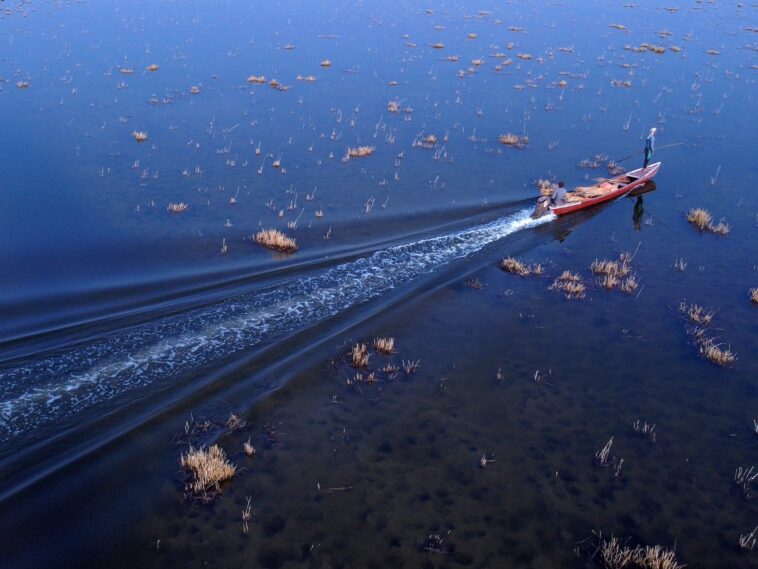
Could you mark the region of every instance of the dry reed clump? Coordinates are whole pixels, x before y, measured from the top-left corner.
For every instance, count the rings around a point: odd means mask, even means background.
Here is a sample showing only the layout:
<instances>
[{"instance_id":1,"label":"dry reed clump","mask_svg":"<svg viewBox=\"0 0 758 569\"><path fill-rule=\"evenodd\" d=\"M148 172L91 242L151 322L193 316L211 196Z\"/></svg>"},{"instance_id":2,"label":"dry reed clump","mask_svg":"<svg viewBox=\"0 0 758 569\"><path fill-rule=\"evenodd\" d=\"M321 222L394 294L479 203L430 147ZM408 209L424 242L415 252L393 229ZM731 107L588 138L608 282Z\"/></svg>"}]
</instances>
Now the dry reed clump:
<instances>
[{"instance_id":1,"label":"dry reed clump","mask_svg":"<svg viewBox=\"0 0 758 569\"><path fill-rule=\"evenodd\" d=\"M705 338L699 345L699 353L711 362L721 366L727 366L733 364L736 360L736 355L728 348L722 349L720 344L716 344L712 338Z\"/></svg>"},{"instance_id":2,"label":"dry reed clump","mask_svg":"<svg viewBox=\"0 0 758 569\"><path fill-rule=\"evenodd\" d=\"M386 354L390 354L394 353L395 349L394 342L394 338L384 338L376 337L373 342L374 349L378 352Z\"/></svg>"},{"instance_id":3,"label":"dry reed clump","mask_svg":"<svg viewBox=\"0 0 758 569\"><path fill-rule=\"evenodd\" d=\"M729 234L731 230L731 226L723 219L719 220L719 222L714 225L712 215L707 210L700 208L696 208L688 210L686 220L694 225L701 232L708 232L724 236Z\"/></svg>"},{"instance_id":4,"label":"dry reed clump","mask_svg":"<svg viewBox=\"0 0 758 569\"><path fill-rule=\"evenodd\" d=\"M147 67L147 71L154 72L158 70L159 68L160 67L156 64L152 64Z\"/></svg>"},{"instance_id":5,"label":"dry reed clump","mask_svg":"<svg viewBox=\"0 0 758 569\"><path fill-rule=\"evenodd\" d=\"M190 91L191 94L195 95L200 93L201 91L201 90L199 86L191 86Z\"/></svg>"},{"instance_id":6,"label":"dry reed clump","mask_svg":"<svg viewBox=\"0 0 758 569\"><path fill-rule=\"evenodd\" d=\"M375 152L375 147L371 146L359 146L361 147L348 148L347 153L347 158L366 157L371 155Z\"/></svg>"},{"instance_id":7,"label":"dry reed clump","mask_svg":"<svg viewBox=\"0 0 758 569\"><path fill-rule=\"evenodd\" d=\"M603 288L610 290L616 288L620 283L620 279L614 274L606 274L599 279L598 282Z\"/></svg>"},{"instance_id":8,"label":"dry reed clump","mask_svg":"<svg viewBox=\"0 0 758 569\"><path fill-rule=\"evenodd\" d=\"M599 547L600 560L606 569L638 568L643 569L682 569L686 566L677 561L675 553L660 546L638 546L634 548L623 546L618 538L612 536L610 540L601 540Z\"/></svg>"},{"instance_id":9,"label":"dry reed clump","mask_svg":"<svg viewBox=\"0 0 758 569\"><path fill-rule=\"evenodd\" d=\"M586 291L586 286L581 282L581 278L578 274L574 274L568 271L564 271L553 283L548 289L553 290L562 291L567 299L584 299Z\"/></svg>"},{"instance_id":10,"label":"dry reed clump","mask_svg":"<svg viewBox=\"0 0 758 569\"><path fill-rule=\"evenodd\" d=\"M400 108L400 107L398 102L393 100L388 102L387 107L388 112L394 113L398 113Z\"/></svg>"},{"instance_id":11,"label":"dry reed clump","mask_svg":"<svg viewBox=\"0 0 758 569\"><path fill-rule=\"evenodd\" d=\"M756 534L758 531L758 525L750 532L745 534L741 534L738 541L739 545L741 549L750 551L753 550L756 544Z\"/></svg>"},{"instance_id":12,"label":"dry reed clump","mask_svg":"<svg viewBox=\"0 0 758 569\"><path fill-rule=\"evenodd\" d=\"M718 223L714 225L710 225L708 229L711 233L715 233L715 234L724 236L729 234L731 229L730 225L722 219Z\"/></svg>"},{"instance_id":13,"label":"dry reed clump","mask_svg":"<svg viewBox=\"0 0 758 569\"><path fill-rule=\"evenodd\" d=\"M520 136L510 133L506 133L498 137L498 141L503 145L521 148L525 147L528 143L528 135Z\"/></svg>"},{"instance_id":14,"label":"dry reed clump","mask_svg":"<svg viewBox=\"0 0 758 569\"><path fill-rule=\"evenodd\" d=\"M632 426L633 430L640 435L648 438L652 443L656 442L657 435L655 429L655 424L649 424L645 421L641 421L640 419L633 420Z\"/></svg>"},{"instance_id":15,"label":"dry reed clump","mask_svg":"<svg viewBox=\"0 0 758 569\"><path fill-rule=\"evenodd\" d=\"M713 363L722 366L728 366L732 364L736 361L736 354L729 348L721 348L722 345L717 343L715 339L707 335L707 327L715 316L715 311L711 309L706 309L698 305L680 302L680 310L689 320L697 325L697 326L688 330L698 348L698 354Z\"/></svg>"},{"instance_id":16,"label":"dry reed clump","mask_svg":"<svg viewBox=\"0 0 758 569\"><path fill-rule=\"evenodd\" d=\"M331 67L332 63L329 59L324 59L326 60L321 61L320 66L324 67L326 68Z\"/></svg>"},{"instance_id":17,"label":"dry reed clump","mask_svg":"<svg viewBox=\"0 0 758 569\"><path fill-rule=\"evenodd\" d=\"M174 213L182 213L188 210L189 205L183 202L173 203L175 202L170 202L167 207L167 211Z\"/></svg>"},{"instance_id":18,"label":"dry reed clump","mask_svg":"<svg viewBox=\"0 0 758 569\"><path fill-rule=\"evenodd\" d=\"M252 75L248 77L246 81L250 83L257 84L262 84L266 83L267 80L265 76L258 76Z\"/></svg>"},{"instance_id":19,"label":"dry reed clump","mask_svg":"<svg viewBox=\"0 0 758 569\"><path fill-rule=\"evenodd\" d=\"M252 445L250 437L244 444L243 442L243 449L246 455L251 458L255 456L256 452L256 448Z\"/></svg>"},{"instance_id":20,"label":"dry reed clump","mask_svg":"<svg viewBox=\"0 0 758 569\"><path fill-rule=\"evenodd\" d=\"M680 310L687 315L690 321L701 326L707 326L711 321L715 315L715 311L711 309L707 309L697 304L688 304L683 301L680 305Z\"/></svg>"},{"instance_id":21,"label":"dry reed clump","mask_svg":"<svg viewBox=\"0 0 758 569\"><path fill-rule=\"evenodd\" d=\"M403 370L407 376L409 376L416 372L420 366L421 360L409 360L407 361L405 360L401 361Z\"/></svg>"},{"instance_id":22,"label":"dry reed clump","mask_svg":"<svg viewBox=\"0 0 758 569\"><path fill-rule=\"evenodd\" d=\"M620 287L621 291L627 294L632 294L636 291L638 287L638 283L635 276L633 274L624 280L623 280Z\"/></svg>"},{"instance_id":23,"label":"dry reed clump","mask_svg":"<svg viewBox=\"0 0 758 569\"><path fill-rule=\"evenodd\" d=\"M751 499L754 495L753 484L758 478L758 473L756 471L754 466L746 467L739 466L735 471L734 479L745 499Z\"/></svg>"},{"instance_id":24,"label":"dry reed clump","mask_svg":"<svg viewBox=\"0 0 758 569\"><path fill-rule=\"evenodd\" d=\"M423 137L417 139L413 141L413 146L428 149L435 149L438 143L438 138L435 134L430 134Z\"/></svg>"},{"instance_id":25,"label":"dry reed clump","mask_svg":"<svg viewBox=\"0 0 758 569\"><path fill-rule=\"evenodd\" d=\"M351 352L351 360L353 367L360 369L361 368L366 368L368 367L370 355L369 356L367 347L365 343L358 343L353 346Z\"/></svg>"},{"instance_id":26,"label":"dry reed clump","mask_svg":"<svg viewBox=\"0 0 758 569\"><path fill-rule=\"evenodd\" d=\"M750 301L754 304L758 304L758 287L749 290L749 297Z\"/></svg>"},{"instance_id":27,"label":"dry reed clump","mask_svg":"<svg viewBox=\"0 0 758 569\"><path fill-rule=\"evenodd\" d=\"M388 363L380 369L390 380L395 378L399 372L399 368L396 364Z\"/></svg>"},{"instance_id":28,"label":"dry reed clump","mask_svg":"<svg viewBox=\"0 0 758 569\"><path fill-rule=\"evenodd\" d=\"M140 143L146 141L148 138L148 133L145 131L136 131L136 130L132 132L132 135L135 140Z\"/></svg>"},{"instance_id":29,"label":"dry reed clump","mask_svg":"<svg viewBox=\"0 0 758 569\"><path fill-rule=\"evenodd\" d=\"M529 266L515 258L509 256L501 260L500 266L502 270L511 273L516 274L520 276L528 276L531 272Z\"/></svg>"},{"instance_id":30,"label":"dry reed clump","mask_svg":"<svg viewBox=\"0 0 758 569\"><path fill-rule=\"evenodd\" d=\"M180 465L187 473L186 491L191 497L204 501L211 501L220 491L220 484L234 477L236 473L236 466L229 462L225 453L218 445L214 445L207 449L201 448L194 448L190 445L187 453L180 456Z\"/></svg>"},{"instance_id":31,"label":"dry reed clump","mask_svg":"<svg viewBox=\"0 0 758 569\"><path fill-rule=\"evenodd\" d=\"M700 208L689 209L687 216L687 221L691 223L701 231L705 231L710 225L712 221L712 215L707 210Z\"/></svg>"},{"instance_id":32,"label":"dry reed clump","mask_svg":"<svg viewBox=\"0 0 758 569\"><path fill-rule=\"evenodd\" d=\"M601 260L595 259L589 269L596 275L600 275L599 283L606 288L610 289L622 284L621 280L628 276L631 270L630 265L633 256L627 252L622 252L619 256L619 261L614 261L605 259ZM635 277L631 276L622 283L633 290L637 288L637 283Z\"/></svg>"},{"instance_id":33,"label":"dry reed clump","mask_svg":"<svg viewBox=\"0 0 758 569\"><path fill-rule=\"evenodd\" d=\"M255 241L259 244L265 247L276 250L289 253L296 251L298 248L295 240L287 236L283 233L275 229L261 229L255 236Z\"/></svg>"}]
</instances>

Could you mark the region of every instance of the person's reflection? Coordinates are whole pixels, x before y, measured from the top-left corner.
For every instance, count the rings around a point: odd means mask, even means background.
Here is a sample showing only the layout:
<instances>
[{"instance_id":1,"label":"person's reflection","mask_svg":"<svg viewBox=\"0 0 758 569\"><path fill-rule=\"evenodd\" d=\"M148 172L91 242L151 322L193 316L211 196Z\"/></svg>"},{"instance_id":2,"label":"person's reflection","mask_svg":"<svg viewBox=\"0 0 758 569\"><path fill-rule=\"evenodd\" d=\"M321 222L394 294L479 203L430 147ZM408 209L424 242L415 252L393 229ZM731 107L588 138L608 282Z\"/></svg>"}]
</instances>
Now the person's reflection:
<instances>
[{"instance_id":1,"label":"person's reflection","mask_svg":"<svg viewBox=\"0 0 758 569\"><path fill-rule=\"evenodd\" d=\"M638 196L634 206L633 213L633 222L635 230L640 231L641 229L641 221L644 214L643 198L642 196Z\"/></svg>"}]
</instances>

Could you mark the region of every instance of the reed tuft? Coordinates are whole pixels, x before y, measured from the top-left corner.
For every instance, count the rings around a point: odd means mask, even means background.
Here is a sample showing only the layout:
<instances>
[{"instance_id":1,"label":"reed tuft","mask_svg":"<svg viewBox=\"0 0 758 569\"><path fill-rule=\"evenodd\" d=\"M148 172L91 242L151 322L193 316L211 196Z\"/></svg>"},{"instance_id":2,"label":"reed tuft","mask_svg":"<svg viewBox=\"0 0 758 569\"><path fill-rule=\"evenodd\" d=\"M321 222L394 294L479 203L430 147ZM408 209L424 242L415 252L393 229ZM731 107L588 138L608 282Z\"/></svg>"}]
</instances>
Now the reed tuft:
<instances>
[{"instance_id":1,"label":"reed tuft","mask_svg":"<svg viewBox=\"0 0 758 569\"><path fill-rule=\"evenodd\" d=\"M711 362L721 366L727 366L733 364L736 360L736 355L728 348L721 348L721 344L716 344L713 339L706 339L699 344L699 353Z\"/></svg>"},{"instance_id":2,"label":"reed tuft","mask_svg":"<svg viewBox=\"0 0 758 569\"><path fill-rule=\"evenodd\" d=\"M675 553L658 545L652 546L639 546L632 548L622 544L618 538L612 536L610 540L601 540L598 550L601 563L607 569L683 569L685 566L677 561Z\"/></svg>"},{"instance_id":3,"label":"reed tuft","mask_svg":"<svg viewBox=\"0 0 758 569\"><path fill-rule=\"evenodd\" d=\"M636 278L633 274L624 280L623 280L620 287L621 291L627 294L632 294L636 291L638 287L638 283Z\"/></svg>"},{"instance_id":4,"label":"reed tuft","mask_svg":"<svg viewBox=\"0 0 758 569\"><path fill-rule=\"evenodd\" d=\"M712 221L712 215L707 210L700 208L689 209L686 220L692 224L701 231L705 231L710 225Z\"/></svg>"},{"instance_id":5,"label":"reed tuft","mask_svg":"<svg viewBox=\"0 0 758 569\"><path fill-rule=\"evenodd\" d=\"M395 349L394 344L394 338L382 338L376 337L373 342L373 345L376 351L382 353L386 354L390 354L394 353Z\"/></svg>"},{"instance_id":6,"label":"reed tuft","mask_svg":"<svg viewBox=\"0 0 758 569\"><path fill-rule=\"evenodd\" d=\"M232 479L236 473L236 466L229 462L225 453L217 444L206 449L202 448L194 448L190 445L188 452L180 456L180 465L188 474L186 489L190 496L205 501L210 501L220 490L220 483Z\"/></svg>"},{"instance_id":7,"label":"reed tuft","mask_svg":"<svg viewBox=\"0 0 758 569\"><path fill-rule=\"evenodd\" d=\"M529 266L515 258L509 256L503 259L500 264L501 269L507 272L519 275L520 276L528 276L531 272Z\"/></svg>"},{"instance_id":8,"label":"reed tuft","mask_svg":"<svg viewBox=\"0 0 758 569\"><path fill-rule=\"evenodd\" d=\"M585 297L586 287L581 281L581 277L577 274L572 273L566 270L557 278L549 288L551 290L562 291L567 299L582 299Z\"/></svg>"},{"instance_id":9,"label":"reed tuft","mask_svg":"<svg viewBox=\"0 0 758 569\"><path fill-rule=\"evenodd\" d=\"M275 229L261 229L255 236L255 241L259 244L265 247L276 250L289 253L296 251L298 247L295 240L287 236L283 233Z\"/></svg>"},{"instance_id":10,"label":"reed tuft","mask_svg":"<svg viewBox=\"0 0 758 569\"><path fill-rule=\"evenodd\" d=\"M369 356L367 347L365 343L358 343L353 346L351 350L351 360L353 367L358 368L367 368L369 363Z\"/></svg>"}]
</instances>

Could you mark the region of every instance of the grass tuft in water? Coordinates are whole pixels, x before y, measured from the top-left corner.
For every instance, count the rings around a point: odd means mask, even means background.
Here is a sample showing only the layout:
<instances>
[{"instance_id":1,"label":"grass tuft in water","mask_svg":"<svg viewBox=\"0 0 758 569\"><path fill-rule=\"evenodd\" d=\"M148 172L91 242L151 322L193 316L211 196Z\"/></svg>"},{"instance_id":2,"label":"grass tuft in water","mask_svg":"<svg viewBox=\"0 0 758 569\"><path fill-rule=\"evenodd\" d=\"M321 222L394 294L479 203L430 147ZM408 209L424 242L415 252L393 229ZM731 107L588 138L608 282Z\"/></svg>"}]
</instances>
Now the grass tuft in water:
<instances>
[{"instance_id":1,"label":"grass tuft in water","mask_svg":"<svg viewBox=\"0 0 758 569\"><path fill-rule=\"evenodd\" d=\"M501 269L507 272L515 274L521 276L527 276L531 273L531 269L528 265L517 259L509 256L503 259L500 264Z\"/></svg>"},{"instance_id":2,"label":"grass tuft in water","mask_svg":"<svg viewBox=\"0 0 758 569\"><path fill-rule=\"evenodd\" d=\"M720 344L716 344L714 340L708 337L699 344L699 353L711 362L721 366L727 366L733 364L736 360L736 355L728 348L722 348Z\"/></svg>"},{"instance_id":3,"label":"grass tuft in water","mask_svg":"<svg viewBox=\"0 0 758 569\"><path fill-rule=\"evenodd\" d=\"M684 302L680 304L680 310L686 314L690 321L701 326L707 326L711 321L715 315L715 311L711 309L707 309L697 304L691 304L689 305Z\"/></svg>"},{"instance_id":4,"label":"grass tuft in water","mask_svg":"<svg viewBox=\"0 0 758 569\"><path fill-rule=\"evenodd\" d=\"M395 341L393 337L388 338L384 338L376 337L373 342L374 349L378 352L386 354L390 354L394 353L395 349L394 344Z\"/></svg>"},{"instance_id":5,"label":"grass tuft in water","mask_svg":"<svg viewBox=\"0 0 758 569\"><path fill-rule=\"evenodd\" d=\"M358 343L353 346L351 352L351 360L352 366L358 369L368 367L370 355L369 356L367 347L365 343Z\"/></svg>"},{"instance_id":6,"label":"grass tuft in water","mask_svg":"<svg viewBox=\"0 0 758 569\"><path fill-rule=\"evenodd\" d=\"M694 225L700 232L710 232L715 234L724 236L729 234L731 230L730 225L722 218L717 224L713 224L713 218L710 212L701 208L695 208L689 210L687 213L687 221Z\"/></svg>"},{"instance_id":7,"label":"grass tuft in water","mask_svg":"<svg viewBox=\"0 0 758 569\"><path fill-rule=\"evenodd\" d=\"M687 213L687 221L694 225L698 230L703 231L707 230L712 221L712 215L707 210L700 208L692 208Z\"/></svg>"},{"instance_id":8,"label":"grass tuft in water","mask_svg":"<svg viewBox=\"0 0 758 569\"><path fill-rule=\"evenodd\" d=\"M600 561L605 569L681 569L685 566L677 561L675 553L660 546L639 546L632 548L622 544L618 538L613 536L608 540L601 540L598 548Z\"/></svg>"},{"instance_id":9,"label":"grass tuft in water","mask_svg":"<svg viewBox=\"0 0 758 569\"><path fill-rule=\"evenodd\" d=\"M236 473L236 466L229 462L225 453L218 445L214 445L207 449L201 448L194 448L190 444L188 452L180 456L180 465L187 473L186 492L193 498L202 501L211 501L220 491L220 483L232 479Z\"/></svg>"},{"instance_id":10,"label":"grass tuft in water","mask_svg":"<svg viewBox=\"0 0 758 569\"><path fill-rule=\"evenodd\" d=\"M562 291L567 299L582 299L585 297L586 287L581 281L581 277L577 274L572 273L566 270L557 278L549 288L551 290Z\"/></svg>"},{"instance_id":11,"label":"grass tuft in water","mask_svg":"<svg viewBox=\"0 0 758 569\"><path fill-rule=\"evenodd\" d=\"M298 248L295 240L287 236L283 233L275 229L263 229L255 235L255 241L264 247L284 252L295 252Z\"/></svg>"}]
</instances>

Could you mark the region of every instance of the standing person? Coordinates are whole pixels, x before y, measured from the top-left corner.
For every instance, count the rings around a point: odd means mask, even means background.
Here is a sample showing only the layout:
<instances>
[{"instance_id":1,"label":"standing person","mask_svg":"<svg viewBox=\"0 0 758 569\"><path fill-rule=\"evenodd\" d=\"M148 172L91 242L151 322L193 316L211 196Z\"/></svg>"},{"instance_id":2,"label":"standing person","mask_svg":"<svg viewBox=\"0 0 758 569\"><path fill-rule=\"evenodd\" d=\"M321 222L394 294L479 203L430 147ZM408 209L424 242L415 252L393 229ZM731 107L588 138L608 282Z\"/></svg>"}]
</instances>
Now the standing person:
<instances>
[{"instance_id":1,"label":"standing person","mask_svg":"<svg viewBox=\"0 0 758 569\"><path fill-rule=\"evenodd\" d=\"M648 136L647 137L644 149L644 156L643 169L647 167L651 158L652 158L654 152L655 140L655 135L657 130L654 126L653 128L651 128Z\"/></svg>"}]
</instances>

